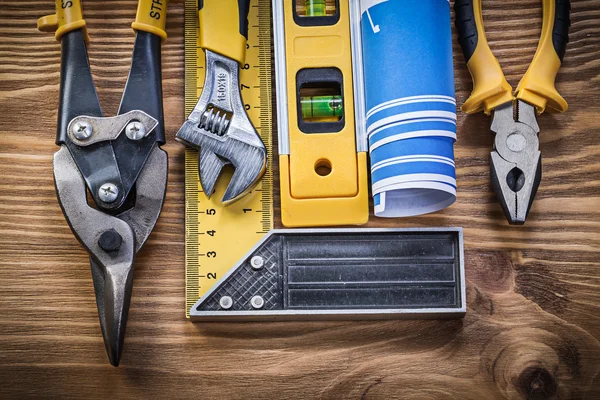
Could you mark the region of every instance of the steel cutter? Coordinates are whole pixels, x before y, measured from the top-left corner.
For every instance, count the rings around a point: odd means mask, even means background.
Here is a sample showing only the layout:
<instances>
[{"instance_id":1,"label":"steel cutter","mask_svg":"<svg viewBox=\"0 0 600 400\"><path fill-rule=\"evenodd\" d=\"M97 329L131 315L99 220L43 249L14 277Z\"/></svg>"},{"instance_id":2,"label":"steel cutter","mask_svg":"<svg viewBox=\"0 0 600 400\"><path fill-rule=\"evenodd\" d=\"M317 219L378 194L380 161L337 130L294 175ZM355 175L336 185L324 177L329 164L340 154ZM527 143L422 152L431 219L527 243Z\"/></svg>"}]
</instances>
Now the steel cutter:
<instances>
[{"instance_id":1,"label":"steel cutter","mask_svg":"<svg viewBox=\"0 0 600 400\"><path fill-rule=\"evenodd\" d=\"M62 48L58 121L56 142L61 148L54 154L54 176L57 196L66 219L74 234L89 254L101 329L110 363L117 367L122 352L133 283L135 256L149 236L159 216L164 201L167 182L167 154L159 147L165 143L161 79L161 40L165 38L166 0L139 0L136 21L132 25L136 33L130 72L116 117L105 117L102 112L93 81L87 54L88 35L79 0L62 1L56 0L56 14L40 18L38 25L40 30L55 31Z\"/></svg>"}]
</instances>

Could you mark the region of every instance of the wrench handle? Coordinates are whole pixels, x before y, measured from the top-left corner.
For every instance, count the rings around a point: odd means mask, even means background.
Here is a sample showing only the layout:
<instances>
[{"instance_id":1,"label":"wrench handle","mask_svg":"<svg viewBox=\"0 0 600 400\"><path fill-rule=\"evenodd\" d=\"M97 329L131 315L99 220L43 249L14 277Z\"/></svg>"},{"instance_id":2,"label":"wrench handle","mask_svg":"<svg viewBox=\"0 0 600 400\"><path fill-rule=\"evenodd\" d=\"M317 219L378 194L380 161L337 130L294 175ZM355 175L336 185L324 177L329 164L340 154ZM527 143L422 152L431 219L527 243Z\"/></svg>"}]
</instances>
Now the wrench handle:
<instances>
[{"instance_id":1,"label":"wrench handle","mask_svg":"<svg viewBox=\"0 0 600 400\"><path fill-rule=\"evenodd\" d=\"M248 33L248 16L250 5L250 0L199 0L198 5L200 41L200 46L204 49L210 50L243 64L245 57L246 45Z\"/></svg>"}]
</instances>

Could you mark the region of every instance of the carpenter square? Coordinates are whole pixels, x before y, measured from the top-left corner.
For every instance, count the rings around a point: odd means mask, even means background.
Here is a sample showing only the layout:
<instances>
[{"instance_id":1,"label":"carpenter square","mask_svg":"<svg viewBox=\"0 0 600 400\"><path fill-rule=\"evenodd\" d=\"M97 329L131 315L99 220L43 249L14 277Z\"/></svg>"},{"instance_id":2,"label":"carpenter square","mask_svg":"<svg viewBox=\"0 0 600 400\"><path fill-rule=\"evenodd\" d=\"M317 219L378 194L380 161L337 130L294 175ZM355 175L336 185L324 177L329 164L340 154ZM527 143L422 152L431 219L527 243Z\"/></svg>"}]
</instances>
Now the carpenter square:
<instances>
[{"instance_id":1,"label":"carpenter square","mask_svg":"<svg viewBox=\"0 0 600 400\"><path fill-rule=\"evenodd\" d=\"M460 318L466 313L463 255L463 237L461 228L423 228L419 229L318 229L272 230L248 253L210 290L191 307L190 316L192 320L205 321L233 320L247 321L354 319L403 319Z\"/></svg>"}]
</instances>

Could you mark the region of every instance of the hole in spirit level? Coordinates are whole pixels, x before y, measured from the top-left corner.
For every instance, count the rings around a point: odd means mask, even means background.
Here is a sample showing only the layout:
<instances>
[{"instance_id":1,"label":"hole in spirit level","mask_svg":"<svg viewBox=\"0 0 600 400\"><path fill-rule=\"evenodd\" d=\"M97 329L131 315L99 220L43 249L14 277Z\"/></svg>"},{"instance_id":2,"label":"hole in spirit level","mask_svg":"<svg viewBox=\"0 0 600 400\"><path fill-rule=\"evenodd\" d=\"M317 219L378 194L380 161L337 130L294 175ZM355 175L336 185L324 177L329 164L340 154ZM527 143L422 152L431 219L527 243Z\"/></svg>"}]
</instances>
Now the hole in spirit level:
<instances>
[{"instance_id":1,"label":"hole in spirit level","mask_svg":"<svg viewBox=\"0 0 600 400\"><path fill-rule=\"evenodd\" d=\"M321 159L316 162L315 167L315 172L320 176L325 176L329 175L332 171L332 165L330 161L325 159Z\"/></svg>"}]
</instances>

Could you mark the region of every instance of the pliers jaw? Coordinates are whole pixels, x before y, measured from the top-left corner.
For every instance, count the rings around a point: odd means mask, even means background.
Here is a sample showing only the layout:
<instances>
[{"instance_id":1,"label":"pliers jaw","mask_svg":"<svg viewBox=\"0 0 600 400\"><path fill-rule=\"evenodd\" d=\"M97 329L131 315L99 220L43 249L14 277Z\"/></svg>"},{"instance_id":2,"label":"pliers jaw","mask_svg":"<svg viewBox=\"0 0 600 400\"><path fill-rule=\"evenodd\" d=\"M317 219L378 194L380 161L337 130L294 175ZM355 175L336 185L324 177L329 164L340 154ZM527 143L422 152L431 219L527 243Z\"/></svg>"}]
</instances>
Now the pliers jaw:
<instances>
[{"instance_id":1,"label":"pliers jaw","mask_svg":"<svg viewBox=\"0 0 600 400\"><path fill-rule=\"evenodd\" d=\"M492 185L498 197L508 222L512 225L521 225L525 222L541 181L541 155L538 136L539 130L534 107L520 100L516 100L517 111L515 120L513 112L513 101L509 102L497 107L494 112L491 128L495 135L494 149L491 154L490 172Z\"/></svg>"}]
</instances>

